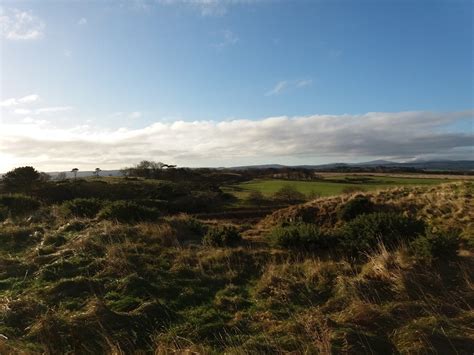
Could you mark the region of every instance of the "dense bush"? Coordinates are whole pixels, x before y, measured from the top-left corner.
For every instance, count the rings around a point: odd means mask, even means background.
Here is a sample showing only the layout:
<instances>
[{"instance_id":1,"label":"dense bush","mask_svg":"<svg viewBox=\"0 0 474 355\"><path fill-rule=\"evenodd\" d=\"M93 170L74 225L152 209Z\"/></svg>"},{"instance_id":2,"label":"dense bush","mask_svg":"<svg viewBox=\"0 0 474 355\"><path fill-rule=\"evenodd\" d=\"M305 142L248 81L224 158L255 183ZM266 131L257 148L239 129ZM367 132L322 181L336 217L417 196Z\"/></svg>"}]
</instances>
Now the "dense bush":
<instances>
[{"instance_id":1,"label":"dense bush","mask_svg":"<svg viewBox=\"0 0 474 355\"><path fill-rule=\"evenodd\" d=\"M116 201L108 204L99 212L99 217L102 219L115 220L121 222L129 223L141 221L151 221L157 219L159 216L159 212L155 209L150 208L139 205L136 203L128 201Z\"/></svg>"},{"instance_id":2,"label":"dense bush","mask_svg":"<svg viewBox=\"0 0 474 355\"><path fill-rule=\"evenodd\" d=\"M401 241L411 241L424 232L425 226L423 221L418 220L395 213L373 213L360 215L349 222L338 232L340 246L343 251L357 254L366 252L374 248L380 242L389 247L396 245Z\"/></svg>"},{"instance_id":3,"label":"dense bush","mask_svg":"<svg viewBox=\"0 0 474 355\"><path fill-rule=\"evenodd\" d=\"M220 226L216 227L210 228L206 234L203 239L203 244L210 246L222 247L227 246L233 246L240 242L242 238L240 234L235 227L229 226Z\"/></svg>"},{"instance_id":4,"label":"dense bush","mask_svg":"<svg viewBox=\"0 0 474 355\"><path fill-rule=\"evenodd\" d=\"M3 176L2 180L6 188L11 191L23 191L30 190L36 184L41 181L41 174L37 170L30 166L16 168L8 172Z\"/></svg>"},{"instance_id":5,"label":"dense bush","mask_svg":"<svg viewBox=\"0 0 474 355\"><path fill-rule=\"evenodd\" d=\"M437 232L429 231L424 235L417 238L410 243L409 248L412 255L419 260L428 263L438 259L450 259L456 256L460 241L459 231L454 230L442 231Z\"/></svg>"},{"instance_id":6,"label":"dense bush","mask_svg":"<svg viewBox=\"0 0 474 355\"><path fill-rule=\"evenodd\" d=\"M271 241L277 245L277 246L285 248L300 249L310 251L322 248L327 247L328 240L326 237L316 225L308 223L303 223L299 223L283 226L279 226L273 229L270 235Z\"/></svg>"},{"instance_id":7,"label":"dense bush","mask_svg":"<svg viewBox=\"0 0 474 355\"><path fill-rule=\"evenodd\" d=\"M32 212L40 207L39 201L29 196L18 194L10 194L8 195L0 195L0 209L3 211L0 211L0 215L5 214L5 210L9 214L13 216L21 216L26 214Z\"/></svg>"},{"instance_id":8,"label":"dense bush","mask_svg":"<svg viewBox=\"0 0 474 355\"><path fill-rule=\"evenodd\" d=\"M82 217L91 218L95 217L101 208L104 203L100 200L92 198L77 198L72 200L64 202L61 206L61 210L64 215L70 217Z\"/></svg>"},{"instance_id":9,"label":"dense bush","mask_svg":"<svg viewBox=\"0 0 474 355\"><path fill-rule=\"evenodd\" d=\"M275 200L287 203L292 203L301 202L305 200L306 200L306 196L302 193L300 192L294 187L290 185L284 185L274 194L274 198Z\"/></svg>"},{"instance_id":10,"label":"dense bush","mask_svg":"<svg viewBox=\"0 0 474 355\"><path fill-rule=\"evenodd\" d=\"M350 200L343 206L339 212L339 216L342 220L347 221L351 220L360 215L375 212L375 205L368 197L364 196L357 196Z\"/></svg>"}]
</instances>

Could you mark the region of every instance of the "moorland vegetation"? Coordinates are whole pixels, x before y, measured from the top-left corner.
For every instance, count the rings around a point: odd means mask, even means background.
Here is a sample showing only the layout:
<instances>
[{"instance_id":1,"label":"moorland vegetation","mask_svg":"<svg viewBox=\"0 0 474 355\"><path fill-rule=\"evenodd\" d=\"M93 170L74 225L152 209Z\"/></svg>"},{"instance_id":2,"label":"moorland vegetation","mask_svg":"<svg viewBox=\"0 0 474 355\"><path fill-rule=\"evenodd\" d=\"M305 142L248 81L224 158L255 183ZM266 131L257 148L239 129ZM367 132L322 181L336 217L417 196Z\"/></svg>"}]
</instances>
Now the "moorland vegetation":
<instances>
[{"instance_id":1,"label":"moorland vegetation","mask_svg":"<svg viewBox=\"0 0 474 355\"><path fill-rule=\"evenodd\" d=\"M21 168L5 175L0 185L0 353L140 353L163 354L176 352L215 353L348 353L405 353L471 354L474 347L474 210L472 204L474 185L472 181L456 181L439 185L405 186L376 191L349 191L333 197L306 196L287 187L273 196L254 193L245 201L246 213L236 213L236 198L225 189L255 177L235 172L176 169L172 166L147 166L145 171L129 171L124 178L95 177L52 180L32 168Z\"/></svg>"}]
</instances>

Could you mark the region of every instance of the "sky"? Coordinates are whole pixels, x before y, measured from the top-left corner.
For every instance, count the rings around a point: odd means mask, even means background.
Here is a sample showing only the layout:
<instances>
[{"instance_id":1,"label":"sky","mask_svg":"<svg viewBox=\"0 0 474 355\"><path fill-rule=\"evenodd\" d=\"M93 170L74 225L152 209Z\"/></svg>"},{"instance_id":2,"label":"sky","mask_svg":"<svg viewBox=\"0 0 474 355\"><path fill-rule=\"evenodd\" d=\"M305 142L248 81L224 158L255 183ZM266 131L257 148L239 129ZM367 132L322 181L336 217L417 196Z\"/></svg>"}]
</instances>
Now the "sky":
<instances>
[{"instance_id":1,"label":"sky","mask_svg":"<svg viewBox=\"0 0 474 355\"><path fill-rule=\"evenodd\" d=\"M146 159L184 166L233 166L276 163L293 165L338 162L358 162L376 159L407 161L415 159L474 159L474 139L473 2L469 0L360 0L98 0L94 1L48 0L14 1L0 0L0 173L19 166L31 165L42 171L67 171L74 167L84 170L122 168Z\"/></svg>"}]
</instances>

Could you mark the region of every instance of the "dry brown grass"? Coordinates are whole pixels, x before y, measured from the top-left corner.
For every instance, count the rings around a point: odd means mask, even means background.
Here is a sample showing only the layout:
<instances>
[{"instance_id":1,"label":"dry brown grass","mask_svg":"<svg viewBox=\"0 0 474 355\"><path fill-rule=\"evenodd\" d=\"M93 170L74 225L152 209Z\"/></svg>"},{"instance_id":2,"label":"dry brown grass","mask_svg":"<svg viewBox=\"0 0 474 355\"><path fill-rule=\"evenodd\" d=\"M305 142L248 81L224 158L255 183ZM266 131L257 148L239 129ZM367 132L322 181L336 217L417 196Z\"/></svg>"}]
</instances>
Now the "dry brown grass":
<instances>
[{"instance_id":1,"label":"dry brown grass","mask_svg":"<svg viewBox=\"0 0 474 355\"><path fill-rule=\"evenodd\" d=\"M326 198L317 199L301 205L292 206L275 212L261 221L257 227L262 231L266 231L284 221L296 221L300 220L314 222L323 227L331 227L338 223L338 213L341 206L358 194L369 197L375 204L384 205L386 209L396 209L408 215L414 215L434 224L443 225L458 226L463 229L472 227L474 223L474 207L472 203L472 194L474 183L470 182L457 182L433 186L411 187L399 187L380 191L349 194Z\"/></svg>"}]
</instances>

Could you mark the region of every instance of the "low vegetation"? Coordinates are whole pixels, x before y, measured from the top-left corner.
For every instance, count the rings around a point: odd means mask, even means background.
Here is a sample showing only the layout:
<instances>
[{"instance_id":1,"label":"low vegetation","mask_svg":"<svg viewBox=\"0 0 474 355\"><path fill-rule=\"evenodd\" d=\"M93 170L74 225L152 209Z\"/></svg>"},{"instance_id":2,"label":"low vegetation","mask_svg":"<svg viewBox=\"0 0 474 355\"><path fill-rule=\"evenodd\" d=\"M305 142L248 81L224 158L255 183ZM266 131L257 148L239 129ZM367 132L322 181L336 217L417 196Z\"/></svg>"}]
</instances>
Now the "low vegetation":
<instances>
[{"instance_id":1,"label":"low vegetation","mask_svg":"<svg viewBox=\"0 0 474 355\"><path fill-rule=\"evenodd\" d=\"M349 193L282 208L256 222L254 217L235 217L234 203L216 184L198 186L189 181L172 182L132 176L127 179L103 179L41 182L29 191L1 190L0 211L5 214L0 225L0 353L52 354L69 353L205 353L258 354L262 353L329 354L336 353L471 354L474 347L474 265L472 236L474 215L471 203L474 186L469 182L457 182L437 186L401 187L382 191ZM251 211L268 210L269 197L254 193ZM228 218L214 218L218 213L234 213ZM208 207L192 213L204 200ZM158 177L167 176L157 169Z\"/></svg>"}]
</instances>

